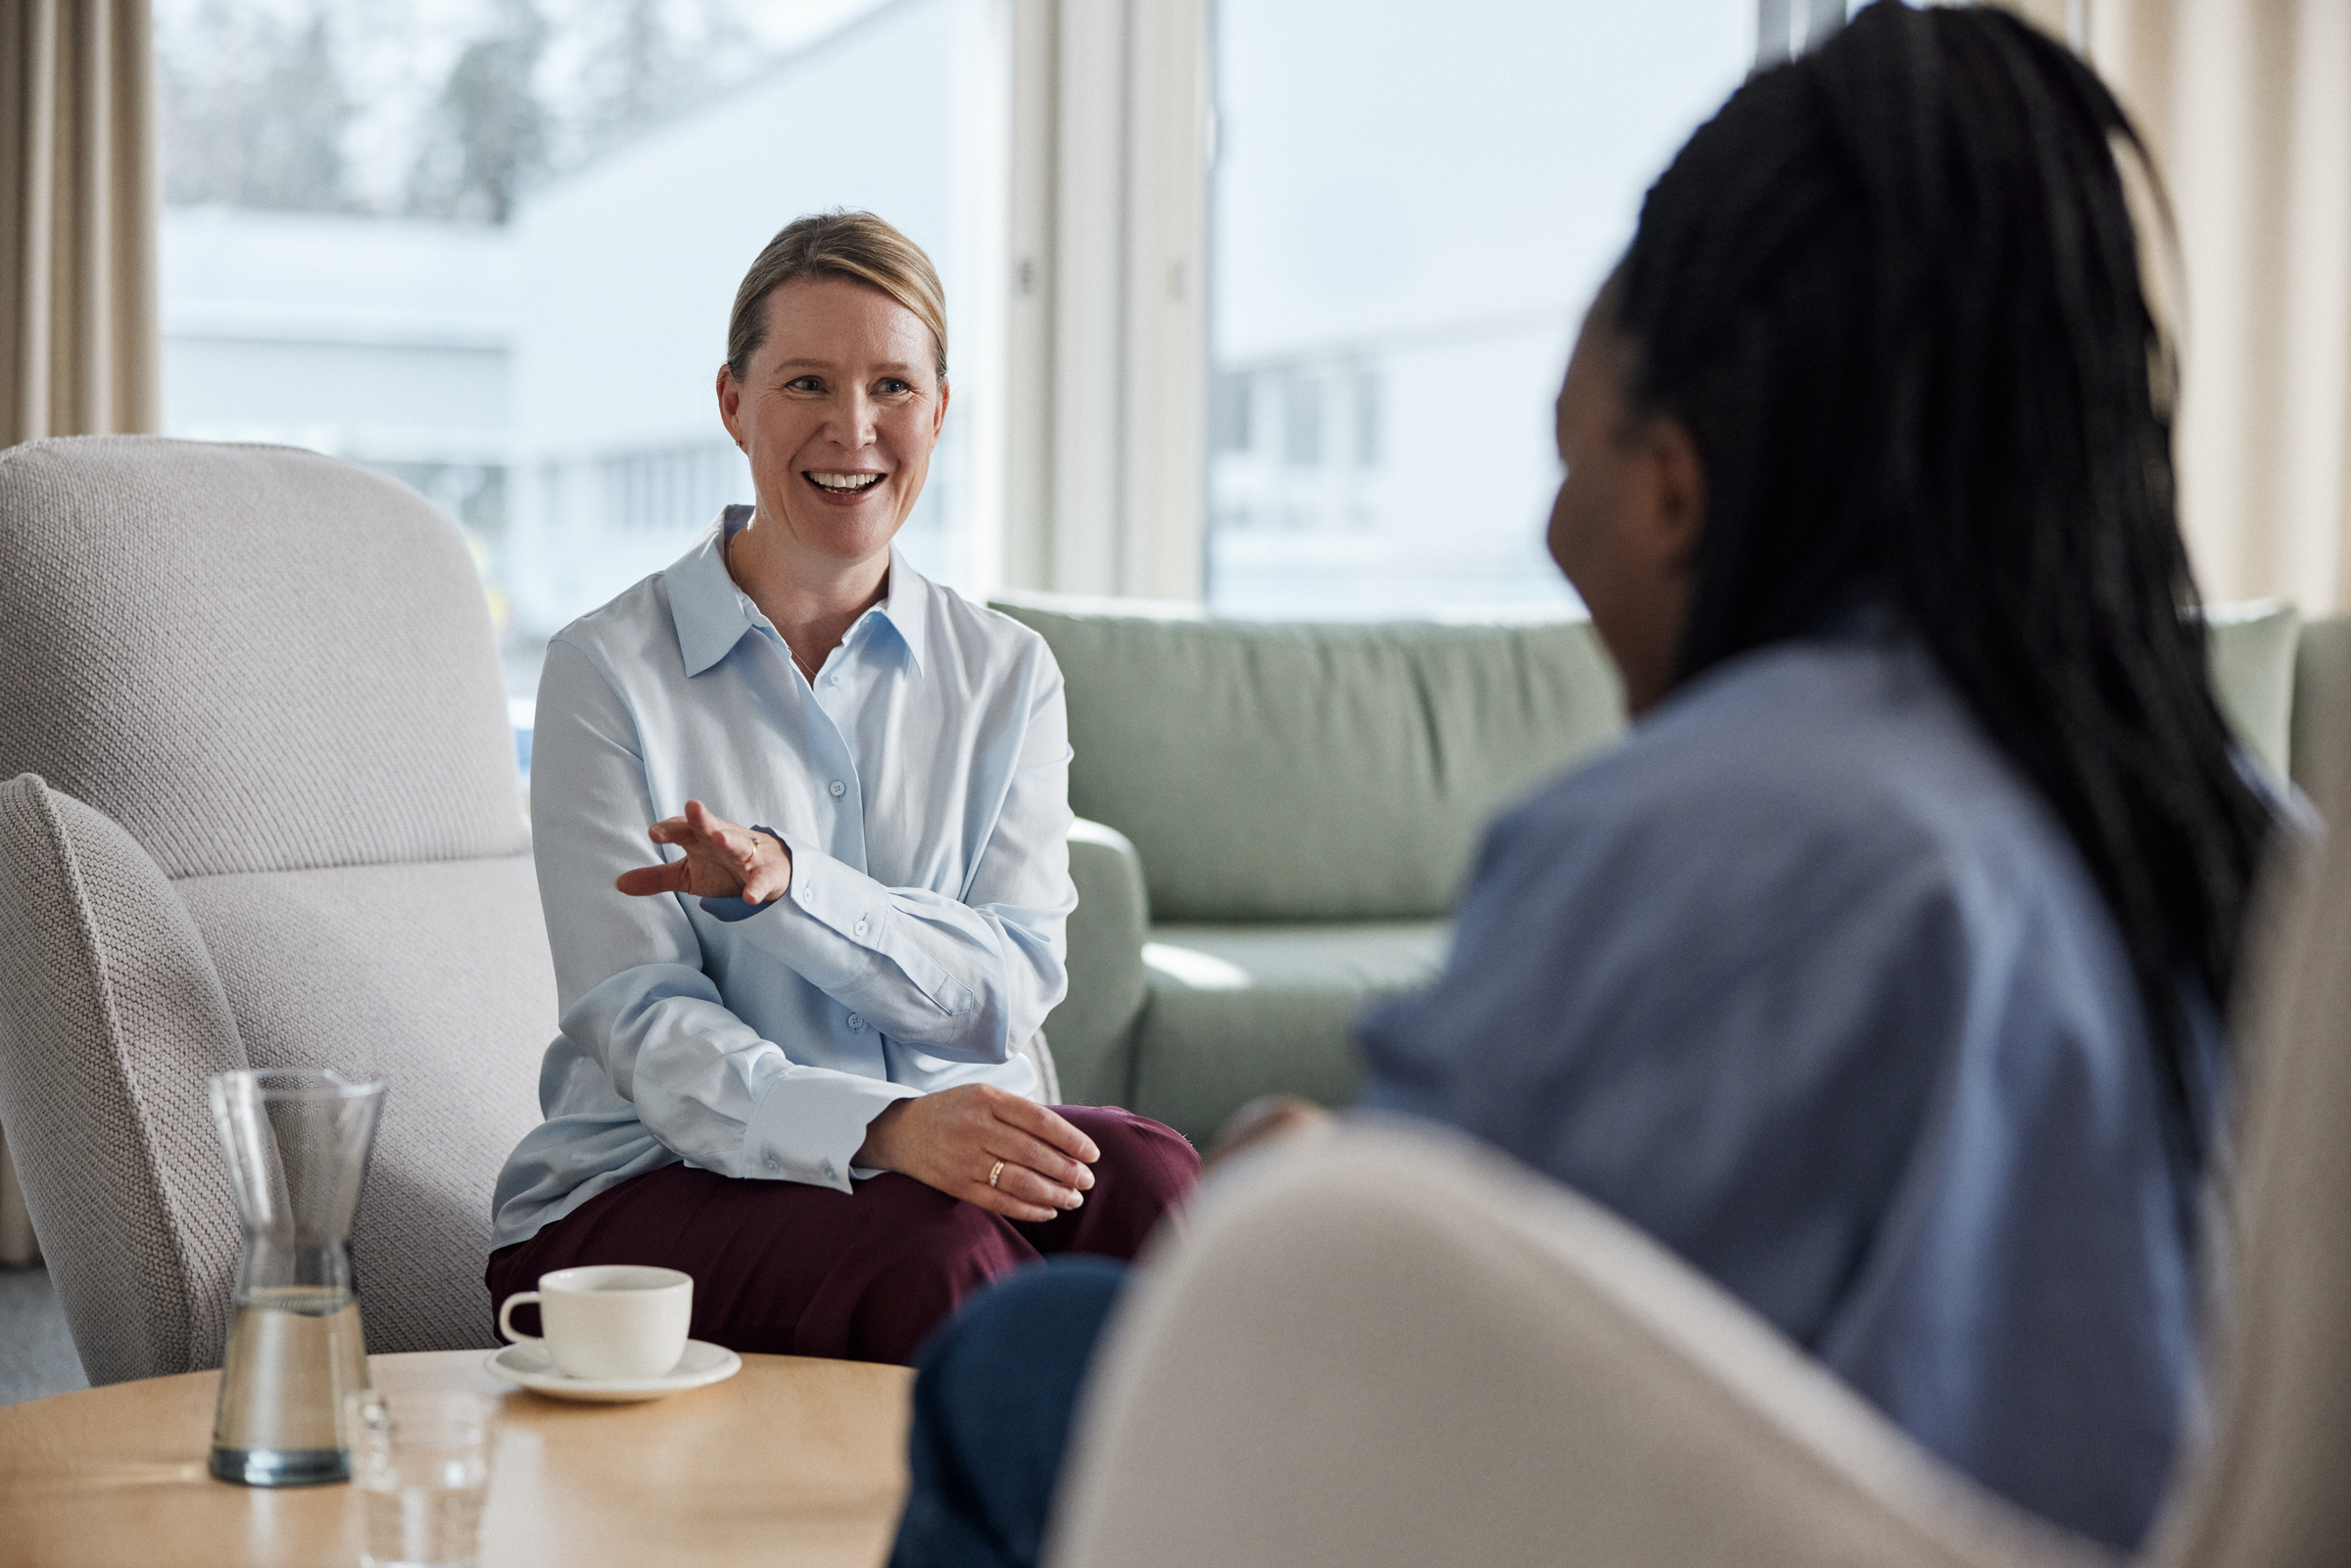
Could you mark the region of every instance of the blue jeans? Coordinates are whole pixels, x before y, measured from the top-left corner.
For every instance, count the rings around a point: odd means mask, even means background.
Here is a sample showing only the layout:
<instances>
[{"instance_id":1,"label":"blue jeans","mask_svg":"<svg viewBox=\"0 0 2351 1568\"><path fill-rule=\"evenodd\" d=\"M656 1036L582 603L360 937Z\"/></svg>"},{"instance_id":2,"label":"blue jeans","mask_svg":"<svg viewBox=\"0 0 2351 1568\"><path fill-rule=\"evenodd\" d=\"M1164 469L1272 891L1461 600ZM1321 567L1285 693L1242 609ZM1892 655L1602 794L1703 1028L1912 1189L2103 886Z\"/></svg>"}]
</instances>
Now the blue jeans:
<instances>
[{"instance_id":1,"label":"blue jeans","mask_svg":"<svg viewBox=\"0 0 2351 1568\"><path fill-rule=\"evenodd\" d=\"M1012 1274L971 1300L919 1354L910 1445L911 1487L889 1568L1032 1568L1040 1554L1072 1419L1097 1341L1126 1282L1127 1266L1090 1255L1052 1258Z\"/></svg>"}]
</instances>

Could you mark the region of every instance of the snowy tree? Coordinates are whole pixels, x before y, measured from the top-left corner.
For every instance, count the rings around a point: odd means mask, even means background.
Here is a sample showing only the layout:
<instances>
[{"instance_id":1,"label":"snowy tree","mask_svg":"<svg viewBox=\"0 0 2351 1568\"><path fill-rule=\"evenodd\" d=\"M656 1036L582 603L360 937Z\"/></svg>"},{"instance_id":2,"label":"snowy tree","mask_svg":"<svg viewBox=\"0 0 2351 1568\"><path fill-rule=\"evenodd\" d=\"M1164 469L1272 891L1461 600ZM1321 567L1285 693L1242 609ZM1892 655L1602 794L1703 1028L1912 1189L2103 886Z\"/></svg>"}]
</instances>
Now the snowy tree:
<instances>
[{"instance_id":1,"label":"snowy tree","mask_svg":"<svg viewBox=\"0 0 2351 1568\"><path fill-rule=\"evenodd\" d=\"M571 161L584 162L635 136L741 77L755 50L735 7L722 0L579 0L572 8L571 24L589 43L572 93Z\"/></svg>"},{"instance_id":2,"label":"snowy tree","mask_svg":"<svg viewBox=\"0 0 2351 1568\"><path fill-rule=\"evenodd\" d=\"M489 222L506 222L520 194L550 169L550 117L534 86L549 28L531 0L494 0L486 29L462 48L429 116L409 182L408 207L415 214Z\"/></svg>"},{"instance_id":3,"label":"snowy tree","mask_svg":"<svg viewBox=\"0 0 2351 1568\"><path fill-rule=\"evenodd\" d=\"M576 168L753 75L779 49L777 19L796 20L793 43L869 8L876 0L444 0L388 6L380 0L154 0L165 128L166 201L330 212L397 212L455 220L504 222L535 184Z\"/></svg>"},{"instance_id":4,"label":"snowy tree","mask_svg":"<svg viewBox=\"0 0 2351 1568\"><path fill-rule=\"evenodd\" d=\"M322 0L296 21L265 9L210 0L192 16L178 47L165 54L161 78L165 131L166 197L174 204L218 204L281 210L339 211L354 207L342 143L355 112L338 68L333 24Z\"/></svg>"}]
</instances>

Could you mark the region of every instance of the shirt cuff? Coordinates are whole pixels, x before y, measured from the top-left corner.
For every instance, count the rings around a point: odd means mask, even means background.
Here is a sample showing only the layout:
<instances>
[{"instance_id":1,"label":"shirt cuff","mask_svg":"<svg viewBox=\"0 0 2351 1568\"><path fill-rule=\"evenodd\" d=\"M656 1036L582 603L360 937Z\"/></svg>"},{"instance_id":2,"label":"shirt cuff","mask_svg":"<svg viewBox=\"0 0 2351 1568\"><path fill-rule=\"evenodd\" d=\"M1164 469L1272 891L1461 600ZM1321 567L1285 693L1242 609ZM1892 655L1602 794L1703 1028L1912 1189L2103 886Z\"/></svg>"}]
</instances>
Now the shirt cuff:
<instances>
[{"instance_id":1,"label":"shirt cuff","mask_svg":"<svg viewBox=\"0 0 2351 1568\"><path fill-rule=\"evenodd\" d=\"M768 1084L744 1126L744 1173L755 1178L792 1180L850 1193L852 1179L874 1174L869 1170L852 1170L851 1160L864 1142L870 1122L892 1103L921 1095L917 1088L844 1072L787 1072Z\"/></svg>"},{"instance_id":2,"label":"shirt cuff","mask_svg":"<svg viewBox=\"0 0 2351 1568\"><path fill-rule=\"evenodd\" d=\"M704 912L721 922L734 923L748 919L782 902L782 897L760 904L752 904L737 896L705 897L698 900Z\"/></svg>"},{"instance_id":3,"label":"shirt cuff","mask_svg":"<svg viewBox=\"0 0 2351 1568\"><path fill-rule=\"evenodd\" d=\"M890 913L888 890L874 879L813 846L786 839L793 860L793 876L779 902L788 901L815 921L861 947L880 950Z\"/></svg>"}]
</instances>

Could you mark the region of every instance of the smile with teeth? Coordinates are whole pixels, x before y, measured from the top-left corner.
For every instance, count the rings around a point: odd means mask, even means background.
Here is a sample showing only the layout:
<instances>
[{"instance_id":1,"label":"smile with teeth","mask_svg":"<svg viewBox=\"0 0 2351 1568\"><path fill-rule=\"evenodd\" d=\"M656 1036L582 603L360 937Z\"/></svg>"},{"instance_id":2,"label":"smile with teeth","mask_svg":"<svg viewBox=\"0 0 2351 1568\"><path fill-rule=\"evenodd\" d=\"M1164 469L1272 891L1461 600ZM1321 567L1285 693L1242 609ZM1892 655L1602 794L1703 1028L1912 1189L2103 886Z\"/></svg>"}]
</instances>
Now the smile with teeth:
<instances>
[{"instance_id":1,"label":"smile with teeth","mask_svg":"<svg viewBox=\"0 0 2351 1568\"><path fill-rule=\"evenodd\" d=\"M880 483L884 476L877 473L859 473L805 471L805 477L821 488L834 492L854 493L865 491Z\"/></svg>"}]
</instances>

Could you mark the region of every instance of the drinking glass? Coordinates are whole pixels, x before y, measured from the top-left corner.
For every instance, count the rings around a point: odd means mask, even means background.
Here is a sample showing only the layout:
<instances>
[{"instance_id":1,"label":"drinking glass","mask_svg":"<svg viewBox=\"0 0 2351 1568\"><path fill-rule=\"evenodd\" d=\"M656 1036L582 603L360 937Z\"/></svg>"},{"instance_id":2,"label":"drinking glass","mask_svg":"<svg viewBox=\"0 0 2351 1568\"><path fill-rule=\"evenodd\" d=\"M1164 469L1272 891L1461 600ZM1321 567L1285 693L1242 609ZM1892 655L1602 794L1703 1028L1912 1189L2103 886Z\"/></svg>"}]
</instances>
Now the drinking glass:
<instances>
[{"instance_id":1,"label":"drinking glass","mask_svg":"<svg viewBox=\"0 0 2351 1568\"><path fill-rule=\"evenodd\" d=\"M440 1391L387 1393L371 1390L351 1395L346 1402L353 1446L353 1483L362 1501L365 1537L361 1562L368 1568L456 1568L476 1561L479 1522L490 1480L490 1445L495 1425L496 1402L479 1394Z\"/></svg>"},{"instance_id":2,"label":"drinking glass","mask_svg":"<svg viewBox=\"0 0 2351 1568\"><path fill-rule=\"evenodd\" d=\"M281 1069L229 1071L211 1078L211 1096L243 1236L209 1468L216 1478L255 1486L296 1486L346 1480L350 1474L344 1400L369 1383L348 1245L385 1087L383 1081L356 1082L328 1069Z\"/></svg>"}]
</instances>

